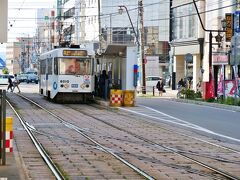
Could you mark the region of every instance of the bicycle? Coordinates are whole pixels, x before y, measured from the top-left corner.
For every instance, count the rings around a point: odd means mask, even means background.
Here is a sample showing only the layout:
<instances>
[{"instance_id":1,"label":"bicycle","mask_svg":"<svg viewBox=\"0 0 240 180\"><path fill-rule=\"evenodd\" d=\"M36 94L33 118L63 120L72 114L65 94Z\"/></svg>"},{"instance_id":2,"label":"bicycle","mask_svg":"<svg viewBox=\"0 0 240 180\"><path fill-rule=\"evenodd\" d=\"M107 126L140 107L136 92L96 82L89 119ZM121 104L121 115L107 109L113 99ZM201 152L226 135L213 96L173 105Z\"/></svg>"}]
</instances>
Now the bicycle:
<instances>
[{"instance_id":1,"label":"bicycle","mask_svg":"<svg viewBox=\"0 0 240 180\"><path fill-rule=\"evenodd\" d=\"M183 97L182 90L184 90L186 88L181 85L178 85L177 91L178 89L177 96L178 100L179 98Z\"/></svg>"}]
</instances>

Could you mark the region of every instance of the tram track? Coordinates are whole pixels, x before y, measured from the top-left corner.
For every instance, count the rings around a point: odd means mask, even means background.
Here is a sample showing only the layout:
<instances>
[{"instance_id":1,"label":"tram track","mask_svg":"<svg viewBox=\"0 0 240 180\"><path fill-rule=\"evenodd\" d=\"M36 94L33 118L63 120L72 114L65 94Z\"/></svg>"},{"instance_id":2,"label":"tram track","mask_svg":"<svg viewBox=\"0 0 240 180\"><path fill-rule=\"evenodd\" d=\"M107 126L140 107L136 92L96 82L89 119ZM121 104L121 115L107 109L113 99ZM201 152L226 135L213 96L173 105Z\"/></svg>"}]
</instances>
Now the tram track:
<instances>
[{"instance_id":1,"label":"tram track","mask_svg":"<svg viewBox=\"0 0 240 180\"><path fill-rule=\"evenodd\" d=\"M14 112L16 116L17 116L23 127L29 136L33 143L36 148L53 174L56 179L61 180L65 179L61 172L56 166L52 159L51 159L49 155L45 150L44 148L34 135L32 132L33 128L27 124L21 116L16 110L11 103L7 100L8 105L9 105Z\"/></svg>"},{"instance_id":2,"label":"tram track","mask_svg":"<svg viewBox=\"0 0 240 180\"><path fill-rule=\"evenodd\" d=\"M75 109L75 110L80 112L97 120L121 131L123 131L137 138L142 140L147 143L151 144L153 146L160 148L162 148L168 151L178 155L195 163L212 171L223 176L224 177L230 179L238 180L239 178L226 172L220 170L216 168L210 166L203 162L197 160L186 155L188 153L180 152L179 150L160 144L154 142L139 135L135 134L130 131L127 131L127 130L116 126L109 123L88 113L81 111ZM105 151L110 151L110 154L114 156L117 155L110 150L104 146L103 146L88 136L87 134L83 133L83 129L79 128L79 127L66 121L57 115L48 110L44 108L42 109L44 109L50 114L61 121L61 122L66 124L64 125L70 128L71 128L79 133L86 138L95 143L101 148ZM40 105L39 104L24 96L20 95L22 98L27 99L37 106L40 107ZM146 173L143 171L141 171L143 172L137 172L144 176L144 177L148 179L152 179L154 178L149 175L146 176L142 173ZM130 167L135 170L139 170L139 168L135 168L130 166L132 165L126 164ZM125 163L123 158L122 160L121 160L121 156L119 160ZM227 148L225 147L224 147L225 149Z\"/></svg>"},{"instance_id":3,"label":"tram track","mask_svg":"<svg viewBox=\"0 0 240 180\"><path fill-rule=\"evenodd\" d=\"M100 121L119 130L124 131L144 141L153 145L153 146L157 146L161 148L163 148L173 153L183 157L204 167L222 175L227 178L235 180L239 180L240 178L218 169L211 166L207 165L207 163L202 162L191 157L185 154L190 154L194 156L201 156L201 155L194 153L185 152L181 152L180 150L170 147L157 143L154 142L150 140L126 130L122 128L120 128L112 124L105 121L90 114L82 111L79 111L82 113ZM198 138L190 137L196 140L201 141L205 143L209 144L213 146L227 150L228 150L235 153L240 154L240 151L238 151L234 149L215 144ZM179 133L179 134L189 137L188 135L181 133ZM213 159L215 158L213 158L208 156L207 158ZM240 161L236 163L240 164ZM214 159L220 161L219 159L215 159L217 158ZM222 162L224 160L222 159L221 159ZM229 162L226 160L225 160L225 161ZM165 130L167 130L166 128Z\"/></svg>"},{"instance_id":4,"label":"tram track","mask_svg":"<svg viewBox=\"0 0 240 180\"><path fill-rule=\"evenodd\" d=\"M206 143L213 146L223 149L227 150L234 153L240 154L240 150L235 149L233 148L218 144L202 139L197 137L191 136L188 134L183 133L171 130L172 129L163 128L165 127L159 127L162 129L171 133L177 134L181 136L187 137L201 142ZM131 116L123 114L121 114L121 115L129 117L131 117ZM85 113L85 114L87 113L83 112L81 113ZM201 136L203 136L202 133ZM95 107L94 105L93 107Z\"/></svg>"},{"instance_id":5,"label":"tram track","mask_svg":"<svg viewBox=\"0 0 240 180\"><path fill-rule=\"evenodd\" d=\"M63 125L75 131L80 134L87 139L93 143L98 146L98 148L107 153L111 155L121 162L126 165L140 175L145 178L150 180L154 180L154 178L146 173L142 170L134 165L115 153L110 149L101 144L93 139L84 132L84 130L73 124L66 121L62 118L55 114L43 107L41 105L26 97L18 94L18 96L30 102L39 108L43 110L51 115L55 118L59 120ZM22 119L18 113L17 117L21 118ZM15 110L13 111L16 113L17 113ZM14 107L12 106L11 106L12 108Z\"/></svg>"}]
</instances>

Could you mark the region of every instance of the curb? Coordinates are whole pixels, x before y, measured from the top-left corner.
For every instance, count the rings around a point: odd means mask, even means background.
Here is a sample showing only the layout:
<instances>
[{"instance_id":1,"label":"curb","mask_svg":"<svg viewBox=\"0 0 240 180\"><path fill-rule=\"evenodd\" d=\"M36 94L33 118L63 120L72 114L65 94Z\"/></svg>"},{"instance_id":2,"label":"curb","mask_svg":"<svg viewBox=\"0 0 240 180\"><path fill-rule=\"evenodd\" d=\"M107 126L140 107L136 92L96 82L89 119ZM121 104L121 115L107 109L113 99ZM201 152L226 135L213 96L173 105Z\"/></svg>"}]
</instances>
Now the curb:
<instances>
[{"instance_id":1,"label":"curb","mask_svg":"<svg viewBox=\"0 0 240 180\"><path fill-rule=\"evenodd\" d=\"M205 102L192 100L186 99L179 99L174 98L170 99L170 100L178 102L189 103L193 104L202 105L213 107L221 108L234 111L240 112L240 106L235 106L222 104L214 103Z\"/></svg>"}]
</instances>

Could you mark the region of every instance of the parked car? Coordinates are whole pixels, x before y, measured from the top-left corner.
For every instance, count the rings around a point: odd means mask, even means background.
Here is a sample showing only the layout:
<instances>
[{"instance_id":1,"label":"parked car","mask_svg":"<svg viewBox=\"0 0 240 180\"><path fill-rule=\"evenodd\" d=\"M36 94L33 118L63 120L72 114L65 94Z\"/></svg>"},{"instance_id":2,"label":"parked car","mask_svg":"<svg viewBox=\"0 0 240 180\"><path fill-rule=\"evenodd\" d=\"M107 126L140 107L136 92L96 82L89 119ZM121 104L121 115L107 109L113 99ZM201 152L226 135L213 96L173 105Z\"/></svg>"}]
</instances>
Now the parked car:
<instances>
[{"instance_id":1,"label":"parked car","mask_svg":"<svg viewBox=\"0 0 240 180\"><path fill-rule=\"evenodd\" d=\"M27 82L27 75L25 74L18 74L17 77L18 81L21 82Z\"/></svg>"},{"instance_id":2,"label":"parked car","mask_svg":"<svg viewBox=\"0 0 240 180\"><path fill-rule=\"evenodd\" d=\"M1 75L0 76L0 85L8 85L8 78L9 76L12 80L13 81L14 80L14 76L13 75L3 74Z\"/></svg>"},{"instance_id":3,"label":"parked car","mask_svg":"<svg viewBox=\"0 0 240 180\"><path fill-rule=\"evenodd\" d=\"M153 87L156 88L157 82L162 78L159 76L147 76L146 79L146 91L153 91Z\"/></svg>"},{"instance_id":4,"label":"parked car","mask_svg":"<svg viewBox=\"0 0 240 180\"><path fill-rule=\"evenodd\" d=\"M38 84L39 79L37 74L35 73L27 73L27 78L26 82L28 83L33 82L37 84Z\"/></svg>"},{"instance_id":5,"label":"parked car","mask_svg":"<svg viewBox=\"0 0 240 180\"><path fill-rule=\"evenodd\" d=\"M157 83L160 79L162 77L156 76L147 76L146 79L146 87L151 87L152 89L153 85L155 87Z\"/></svg>"}]
</instances>

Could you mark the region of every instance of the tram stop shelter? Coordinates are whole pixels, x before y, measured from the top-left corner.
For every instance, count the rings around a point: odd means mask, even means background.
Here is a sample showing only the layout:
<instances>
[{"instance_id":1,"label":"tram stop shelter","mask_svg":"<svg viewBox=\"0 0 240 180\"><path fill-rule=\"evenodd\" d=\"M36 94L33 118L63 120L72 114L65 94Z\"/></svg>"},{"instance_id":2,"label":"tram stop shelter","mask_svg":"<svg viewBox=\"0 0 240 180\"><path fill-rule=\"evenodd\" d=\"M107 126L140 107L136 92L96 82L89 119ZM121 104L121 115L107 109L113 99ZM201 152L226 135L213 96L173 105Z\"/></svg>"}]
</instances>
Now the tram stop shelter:
<instances>
[{"instance_id":1,"label":"tram stop shelter","mask_svg":"<svg viewBox=\"0 0 240 180\"><path fill-rule=\"evenodd\" d=\"M97 59L97 67L96 72L101 73L105 69L109 79L109 89L131 90L135 90L134 81L134 64L136 67L137 63L137 47L135 46L131 46L115 44L113 45L108 45L105 50Z\"/></svg>"}]
</instances>

